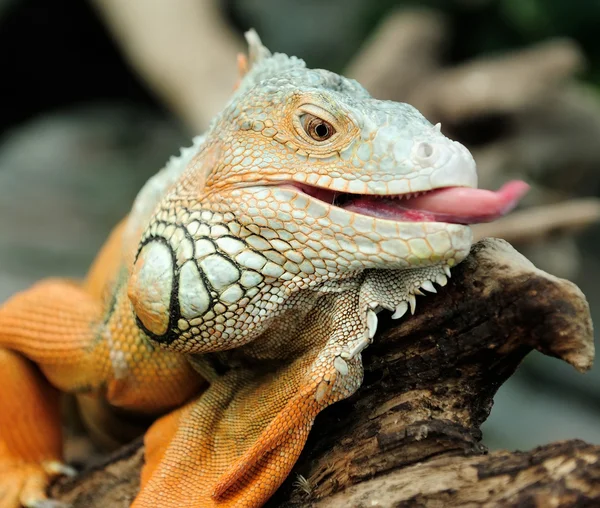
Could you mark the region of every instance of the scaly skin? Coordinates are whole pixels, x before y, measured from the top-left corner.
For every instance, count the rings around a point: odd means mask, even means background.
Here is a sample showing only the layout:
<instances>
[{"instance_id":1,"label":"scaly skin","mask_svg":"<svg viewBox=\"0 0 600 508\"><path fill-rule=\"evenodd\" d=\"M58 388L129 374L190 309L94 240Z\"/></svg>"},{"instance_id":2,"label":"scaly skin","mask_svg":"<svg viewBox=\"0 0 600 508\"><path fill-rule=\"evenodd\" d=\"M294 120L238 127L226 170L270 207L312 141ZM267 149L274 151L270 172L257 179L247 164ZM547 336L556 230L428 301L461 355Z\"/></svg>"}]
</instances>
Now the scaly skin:
<instances>
[{"instance_id":1,"label":"scaly skin","mask_svg":"<svg viewBox=\"0 0 600 508\"><path fill-rule=\"evenodd\" d=\"M307 69L301 60L267 52L254 32L249 32L250 63L240 60L245 73L230 103L214 121L208 131L148 183L140 193L128 218L112 234L82 285L59 280L46 281L12 298L0 310L0 377L5 387L0 393L0 507L42 506L49 476L64 472L55 389L78 394L93 434L106 440L116 438L95 418L108 408L154 417L162 415L146 434L146 463L135 507L260 507L285 479L302 449L315 417L323 408L354 393L362 381L361 352L376 334L378 310L390 309L396 318L415 308L415 295L446 283L450 268L467 256L472 240L468 226L437 222L399 222L331 204L331 192L384 196L413 193L449 186L476 187L474 160L463 146L446 138L410 105L374 100L358 83L326 71Z\"/></svg>"}]
</instances>

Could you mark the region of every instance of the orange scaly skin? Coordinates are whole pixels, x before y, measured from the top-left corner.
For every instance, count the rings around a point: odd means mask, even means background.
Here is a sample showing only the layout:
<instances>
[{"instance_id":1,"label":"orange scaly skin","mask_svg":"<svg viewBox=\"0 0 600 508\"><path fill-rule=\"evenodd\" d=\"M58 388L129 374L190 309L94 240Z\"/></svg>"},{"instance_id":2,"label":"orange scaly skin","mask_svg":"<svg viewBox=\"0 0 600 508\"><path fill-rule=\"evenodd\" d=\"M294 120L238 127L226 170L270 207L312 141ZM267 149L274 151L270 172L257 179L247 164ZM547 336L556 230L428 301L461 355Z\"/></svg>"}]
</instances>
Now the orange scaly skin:
<instances>
[{"instance_id":1,"label":"orange scaly skin","mask_svg":"<svg viewBox=\"0 0 600 508\"><path fill-rule=\"evenodd\" d=\"M250 59L239 61L244 74L232 99L207 132L147 183L140 193L128 218L115 229L83 283L49 279L16 296L0 307L0 473L0 508L45 507L45 489L50 476L63 472L57 390L77 394L92 432L109 443L119 439L101 425L104 408L115 408L115 414L140 414L158 418L145 435L146 462L135 507L260 507L288 475L302 449L316 415L327 406L354 393L362 381L361 351L371 342L377 327L377 312L388 308L397 318L415 307L415 295L446 283L448 270L467 255L472 240L468 226L438 222L404 222L354 212L318 196L331 191L371 196L401 195L452 186L476 187L475 165L466 148L446 138L409 105L374 100L355 82L325 71L307 69L301 60L269 52L250 31Z\"/></svg>"}]
</instances>

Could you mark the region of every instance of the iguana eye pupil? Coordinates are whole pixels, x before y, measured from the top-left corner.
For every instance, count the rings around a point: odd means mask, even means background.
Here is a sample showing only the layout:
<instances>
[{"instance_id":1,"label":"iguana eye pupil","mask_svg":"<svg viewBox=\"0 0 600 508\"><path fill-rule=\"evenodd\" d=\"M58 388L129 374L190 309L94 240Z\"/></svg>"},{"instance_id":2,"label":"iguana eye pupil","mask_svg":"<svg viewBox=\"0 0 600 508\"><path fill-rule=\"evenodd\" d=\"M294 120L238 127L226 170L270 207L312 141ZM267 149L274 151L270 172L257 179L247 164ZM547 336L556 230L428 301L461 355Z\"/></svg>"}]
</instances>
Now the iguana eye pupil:
<instances>
[{"instance_id":1,"label":"iguana eye pupil","mask_svg":"<svg viewBox=\"0 0 600 508\"><path fill-rule=\"evenodd\" d=\"M303 127L307 134L315 141L324 141L332 137L335 132L335 130L331 124L322 119L309 114L306 114L301 118Z\"/></svg>"},{"instance_id":2,"label":"iguana eye pupil","mask_svg":"<svg viewBox=\"0 0 600 508\"><path fill-rule=\"evenodd\" d=\"M323 138L327 137L329 133L329 129L327 125L323 123L319 124L315 127L315 133L316 133L318 137Z\"/></svg>"}]
</instances>

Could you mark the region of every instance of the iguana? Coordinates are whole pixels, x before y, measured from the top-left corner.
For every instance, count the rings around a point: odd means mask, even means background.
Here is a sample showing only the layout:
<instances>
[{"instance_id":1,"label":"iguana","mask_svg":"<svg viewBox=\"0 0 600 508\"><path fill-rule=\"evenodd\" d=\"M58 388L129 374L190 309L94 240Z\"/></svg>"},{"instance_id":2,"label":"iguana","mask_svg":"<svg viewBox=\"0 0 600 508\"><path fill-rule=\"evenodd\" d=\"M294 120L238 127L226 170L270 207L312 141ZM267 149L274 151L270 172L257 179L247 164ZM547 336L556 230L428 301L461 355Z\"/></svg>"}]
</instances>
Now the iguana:
<instances>
[{"instance_id":1,"label":"iguana","mask_svg":"<svg viewBox=\"0 0 600 508\"><path fill-rule=\"evenodd\" d=\"M329 405L354 393L362 382L361 353L376 335L378 311L388 309L395 319L415 310L416 296L446 284L451 268L467 256L471 243L470 223L492 220L513 208L528 186L521 182L510 182L497 192L477 190L476 164L466 147L447 138L410 105L373 99L357 82L327 71L308 69L301 59L268 52L254 31L249 31L249 58L240 57L241 78L231 99L206 132L146 184L137 197L129 216L113 231L82 283L52 278L10 298L0 311L0 508L50 506L45 490L51 476L70 471L63 462L58 392L76 393L84 422L98 439L114 442L134 418L156 419L145 435L145 465L134 507L260 507L287 477L301 451L316 415Z\"/></svg>"}]
</instances>

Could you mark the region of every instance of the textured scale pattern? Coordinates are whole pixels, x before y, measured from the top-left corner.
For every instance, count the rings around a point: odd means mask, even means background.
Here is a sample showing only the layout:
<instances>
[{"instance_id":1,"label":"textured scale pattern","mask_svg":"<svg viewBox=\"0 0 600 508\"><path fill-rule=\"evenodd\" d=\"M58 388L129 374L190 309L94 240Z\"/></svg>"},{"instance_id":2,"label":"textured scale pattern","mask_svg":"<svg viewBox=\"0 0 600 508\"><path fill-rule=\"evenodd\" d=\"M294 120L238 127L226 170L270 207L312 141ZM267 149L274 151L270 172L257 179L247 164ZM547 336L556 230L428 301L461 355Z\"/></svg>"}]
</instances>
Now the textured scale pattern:
<instances>
[{"instance_id":1,"label":"textured scale pattern","mask_svg":"<svg viewBox=\"0 0 600 508\"><path fill-rule=\"evenodd\" d=\"M249 58L241 61L242 76L231 100L206 133L171 161L141 189L129 215L114 231L81 284L60 280L45 281L14 297L0 308L0 378L7 387L0 395L0 417L0 508L43 507L48 478L70 471L62 461L57 389L77 395L85 423L98 441L114 446L139 430L128 416L156 419L145 436L146 456L141 489L133 507L261 507L288 475L302 449L317 413L356 392L363 379L361 352L374 340L380 310L389 310L395 319L416 311L416 297L446 284L452 268L468 254L472 238L468 226L438 222L398 221L375 214L357 213L335 201L342 193L387 199L448 186L476 187L474 160L463 146L447 138L410 105L374 100L358 83L327 71L307 69L302 59L269 52L251 30ZM305 128L307 118L328 126L318 138Z\"/></svg>"}]
</instances>

